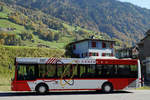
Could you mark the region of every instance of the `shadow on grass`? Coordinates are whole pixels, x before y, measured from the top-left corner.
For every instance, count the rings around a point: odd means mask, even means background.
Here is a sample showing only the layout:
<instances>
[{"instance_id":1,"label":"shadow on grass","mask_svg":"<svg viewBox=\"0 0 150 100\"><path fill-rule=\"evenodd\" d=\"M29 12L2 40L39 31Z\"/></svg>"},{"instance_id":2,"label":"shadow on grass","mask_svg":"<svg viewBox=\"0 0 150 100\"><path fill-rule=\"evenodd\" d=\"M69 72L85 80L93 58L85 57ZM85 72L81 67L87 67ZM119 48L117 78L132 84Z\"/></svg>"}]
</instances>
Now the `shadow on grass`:
<instances>
[{"instance_id":1,"label":"shadow on grass","mask_svg":"<svg viewBox=\"0 0 150 100\"><path fill-rule=\"evenodd\" d=\"M79 91L81 92L78 91L76 92L50 92L46 94L43 95L37 94L34 92L0 92L0 97L5 97L18 96L18 97L21 96L52 96L59 95L57 96L62 95L98 95L107 94L105 95L110 94L120 94L131 93L133 92L123 91L115 91L111 93L103 93L102 91L96 92L98 91Z\"/></svg>"}]
</instances>

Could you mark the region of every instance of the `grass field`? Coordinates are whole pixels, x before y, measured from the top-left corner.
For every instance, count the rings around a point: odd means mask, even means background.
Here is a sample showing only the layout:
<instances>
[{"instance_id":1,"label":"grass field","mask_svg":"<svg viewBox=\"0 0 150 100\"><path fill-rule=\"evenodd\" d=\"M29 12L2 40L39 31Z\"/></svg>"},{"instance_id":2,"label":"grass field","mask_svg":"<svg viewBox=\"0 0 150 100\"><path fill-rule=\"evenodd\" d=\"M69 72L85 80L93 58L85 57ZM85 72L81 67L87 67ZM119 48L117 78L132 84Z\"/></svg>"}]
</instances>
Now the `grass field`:
<instances>
[{"instance_id":1,"label":"grass field","mask_svg":"<svg viewBox=\"0 0 150 100\"><path fill-rule=\"evenodd\" d=\"M0 18L8 18L7 14L3 12L0 12Z\"/></svg>"},{"instance_id":2,"label":"grass field","mask_svg":"<svg viewBox=\"0 0 150 100\"><path fill-rule=\"evenodd\" d=\"M4 18L7 19L8 18L8 14L12 13L11 12L11 11L8 7L4 6L3 7L3 11L0 12L0 18Z\"/></svg>"},{"instance_id":3,"label":"grass field","mask_svg":"<svg viewBox=\"0 0 150 100\"><path fill-rule=\"evenodd\" d=\"M142 87L135 89L137 90L150 90L150 87L148 86L144 86Z\"/></svg>"},{"instance_id":4,"label":"grass field","mask_svg":"<svg viewBox=\"0 0 150 100\"><path fill-rule=\"evenodd\" d=\"M9 31L6 33L17 33L15 34L20 33L27 30L24 28L24 26L19 25L11 22L11 21L4 19L0 19L0 24L1 22L0 27L5 28L15 28L15 30L13 31Z\"/></svg>"},{"instance_id":5,"label":"grass field","mask_svg":"<svg viewBox=\"0 0 150 100\"><path fill-rule=\"evenodd\" d=\"M10 90L11 84L10 86L11 80L10 76L11 78L11 74L8 78L8 76L0 76L1 81L0 82L0 91L10 91L11 89Z\"/></svg>"}]
</instances>

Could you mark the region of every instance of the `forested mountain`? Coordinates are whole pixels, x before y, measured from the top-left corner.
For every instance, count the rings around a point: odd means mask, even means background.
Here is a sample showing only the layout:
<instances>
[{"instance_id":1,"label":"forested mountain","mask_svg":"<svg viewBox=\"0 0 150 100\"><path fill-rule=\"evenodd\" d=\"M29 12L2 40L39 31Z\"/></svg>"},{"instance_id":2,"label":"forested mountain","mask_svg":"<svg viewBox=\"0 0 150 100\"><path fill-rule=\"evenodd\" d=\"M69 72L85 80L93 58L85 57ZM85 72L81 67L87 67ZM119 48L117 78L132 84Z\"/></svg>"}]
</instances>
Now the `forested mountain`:
<instances>
[{"instance_id":1,"label":"forested mountain","mask_svg":"<svg viewBox=\"0 0 150 100\"><path fill-rule=\"evenodd\" d=\"M150 10L141 8L128 3L124 3L116 0L0 0L8 4L13 5L19 5L26 8L34 10L43 12L49 15L50 16L57 18L74 26L79 26L86 29L92 30L95 32L101 32L106 33L111 37L123 41L124 43L133 44L143 37L145 32L150 28ZM87 34L83 34L83 38L85 35ZM44 21L48 23L47 24L50 22Z\"/></svg>"},{"instance_id":2,"label":"forested mountain","mask_svg":"<svg viewBox=\"0 0 150 100\"><path fill-rule=\"evenodd\" d=\"M104 33L91 31L81 27L74 25L72 25L60 19L54 17L50 15L46 14L39 10L35 10L23 7L18 5L1 2L0 3L0 44L9 45L31 46L47 47L54 48L63 48L67 43L81 39L91 37L89 36L95 35L99 37L97 38L109 39L109 37Z\"/></svg>"}]
</instances>

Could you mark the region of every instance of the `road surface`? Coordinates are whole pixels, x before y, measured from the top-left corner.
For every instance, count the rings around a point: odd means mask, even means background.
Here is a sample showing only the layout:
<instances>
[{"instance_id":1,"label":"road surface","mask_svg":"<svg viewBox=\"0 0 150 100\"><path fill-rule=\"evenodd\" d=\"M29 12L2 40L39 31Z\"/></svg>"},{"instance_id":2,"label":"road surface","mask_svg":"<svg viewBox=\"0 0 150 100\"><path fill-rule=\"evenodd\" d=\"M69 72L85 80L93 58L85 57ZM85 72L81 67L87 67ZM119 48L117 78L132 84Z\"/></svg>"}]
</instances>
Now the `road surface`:
<instances>
[{"instance_id":1,"label":"road surface","mask_svg":"<svg viewBox=\"0 0 150 100\"><path fill-rule=\"evenodd\" d=\"M90 91L84 92L53 92L46 95L37 95L34 93L20 93L4 92L0 92L0 100L150 100L150 90L131 90L127 91L119 91L111 93L108 94Z\"/></svg>"}]
</instances>

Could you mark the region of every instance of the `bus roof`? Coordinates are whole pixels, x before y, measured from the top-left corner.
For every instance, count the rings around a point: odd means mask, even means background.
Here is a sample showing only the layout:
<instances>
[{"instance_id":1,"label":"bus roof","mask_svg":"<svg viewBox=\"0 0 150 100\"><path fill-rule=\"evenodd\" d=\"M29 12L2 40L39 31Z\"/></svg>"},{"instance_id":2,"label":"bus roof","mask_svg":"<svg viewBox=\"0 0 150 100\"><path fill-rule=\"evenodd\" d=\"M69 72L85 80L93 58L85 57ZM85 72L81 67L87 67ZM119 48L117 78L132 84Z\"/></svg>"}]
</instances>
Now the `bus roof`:
<instances>
[{"instance_id":1,"label":"bus roof","mask_svg":"<svg viewBox=\"0 0 150 100\"><path fill-rule=\"evenodd\" d=\"M97 59L83 58L40 58L42 57L37 58L23 57L17 57L15 61L16 63L23 64L115 64L130 65L137 65L137 59L99 59L101 58Z\"/></svg>"}]
</instances>

